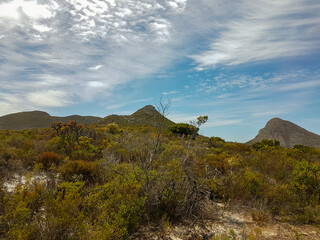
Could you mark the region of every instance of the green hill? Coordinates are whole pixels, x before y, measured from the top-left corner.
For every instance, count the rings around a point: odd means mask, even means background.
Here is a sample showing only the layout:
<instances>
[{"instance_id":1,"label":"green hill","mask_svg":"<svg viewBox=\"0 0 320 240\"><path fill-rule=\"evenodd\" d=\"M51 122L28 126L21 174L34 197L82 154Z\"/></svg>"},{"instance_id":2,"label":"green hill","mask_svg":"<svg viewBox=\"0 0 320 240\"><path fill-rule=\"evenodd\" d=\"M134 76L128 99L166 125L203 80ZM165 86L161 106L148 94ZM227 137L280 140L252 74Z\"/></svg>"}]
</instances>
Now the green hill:
<instances>
[{"instance_id":1,"label":"green hill","mask_svg":"<svg viewBox=\"0 0 320 240\"><path fill-rule=\"evenodd\" d=\"M88 125L98 123L99 125L103 125L111 123L115 123L121 126L140 126L157 127L160 121L165 127L167 127L175 123L161 115L152 105L148 105L129 115L110 115L103 118L91 116L86 116L74 115L63 117L52 116L45 112L41 111L37 111L23 112L10 114L0 117L0 130L17 130L39 128L45 128L50 127L51 123L60 121L64 123L74 120L85 125Z\"/></svg>"},{"instance_id":2,"label":"green hill","mask_svg":"<svg viewBox=\"0 0 320 240\"><path fill-rule=\"evenodd\" d=\"M41 128L45 128L50 127L51 123L60 121L64 123L68 122L72 120L76 120L77 122L82 124L89 125L97 122L102 118L90 116L84 116L74 115L63 117L52 116L45 112L41 111L31 111L29 112L25 112L15 113L7 115L0 117L0 129L5 130L19 130L26 129Z\"/></svg>"},{"instance_id":3,"label":"green hill","mask_svg":"<svg viewBox=\"0 0 320 240\"><path fill-rule=\"evenodd\" d=\"M167 127L175 123L162 115L156 110L154 106L150 105L148 105L129 115L110 115L99 121L99 124L106 124L115 123L119 125L120 126L149 126L154 127L158 126L159 122L161 121L163 122L165 127Z\"/></svg>"}]
</instances>

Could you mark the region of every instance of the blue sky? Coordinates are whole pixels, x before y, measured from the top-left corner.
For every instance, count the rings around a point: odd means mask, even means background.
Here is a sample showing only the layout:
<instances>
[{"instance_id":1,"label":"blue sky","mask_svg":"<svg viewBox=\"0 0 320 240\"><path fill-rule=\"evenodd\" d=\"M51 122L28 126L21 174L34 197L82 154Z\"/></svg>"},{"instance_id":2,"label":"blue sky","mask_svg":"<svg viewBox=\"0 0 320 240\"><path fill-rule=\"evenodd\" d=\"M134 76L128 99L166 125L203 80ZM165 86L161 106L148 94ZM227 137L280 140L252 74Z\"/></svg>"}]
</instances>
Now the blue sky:
<instances>
[{"instance_id":1,"label":"blue sky","mask_svg":"<svg viewBox=\"0 0 320 240\"><path fill-rule=\"evenodd\" d=\"M54 115L61 116L74 114L104 116L111 114L129 114L148 104L155 105L161 96L172 99L169 118L177 122L188 122L195 119L200 115L209 115L209 121L201 128L201 133L208 136L219 136L230 141L245 142L253 138L270 118L279 117L293 122L315 133L320 134L320 1L313 0L150 0L1 0L0 5L0 115L21 111L42 110Z\"/></svg>"}]
</instances>

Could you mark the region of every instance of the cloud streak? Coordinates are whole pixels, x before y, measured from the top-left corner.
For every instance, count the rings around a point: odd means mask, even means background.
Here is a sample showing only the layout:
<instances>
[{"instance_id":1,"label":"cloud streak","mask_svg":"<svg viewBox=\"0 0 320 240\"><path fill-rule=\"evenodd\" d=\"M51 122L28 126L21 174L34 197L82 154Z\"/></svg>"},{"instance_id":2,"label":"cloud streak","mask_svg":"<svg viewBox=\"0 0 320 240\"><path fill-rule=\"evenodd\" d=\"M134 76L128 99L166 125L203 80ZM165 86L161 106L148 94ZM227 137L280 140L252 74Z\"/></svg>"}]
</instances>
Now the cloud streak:
<instances>
[{"instance_id":1,"label":"cloud streak","mask_svg":"<svg viewBox=\"0 0 320 240\"><path fill-rule=\"evenodd\" d=\"M23 105L34 107L41 106L45 108L65 106L78 101L90 101L111 96L114 90L131 81L149 76L170 63L178 55L170 44L172 30L172 23L169 17L183 13L187 1L181 0L164 1L150 0L120 0L116 1L92 0L60 0L44 1L8 0L0 4L0 82L2 86L0 91L8 93ZM11 112L20 110L16 106L2 97L3 105L12 105ZM44 97L44 91L49 88L50 92Z\"/></svg>"},{"instance_id":2,"label":"cloud streak","mask_svg":"<svg viewBox=\"0 0 320 240\"><path fill-rule=\"evenodd\" d=\"M220 28L219 36L212 41L209 49L193 56L193 58L198 64L197 70L201 70L207 68L215 68L222 65L237 65L250 62L257 62L286 57L299 56L309 54L320 50L320 40L319 36L320 28L319 22L320 18L320 5L319 1L295 1L287 0L277 1L261 0L253 1L245 0L240 2L238 10L234 12L236 19L226 19L226 23L222 24Z\"/></svg>"}]
</instances>

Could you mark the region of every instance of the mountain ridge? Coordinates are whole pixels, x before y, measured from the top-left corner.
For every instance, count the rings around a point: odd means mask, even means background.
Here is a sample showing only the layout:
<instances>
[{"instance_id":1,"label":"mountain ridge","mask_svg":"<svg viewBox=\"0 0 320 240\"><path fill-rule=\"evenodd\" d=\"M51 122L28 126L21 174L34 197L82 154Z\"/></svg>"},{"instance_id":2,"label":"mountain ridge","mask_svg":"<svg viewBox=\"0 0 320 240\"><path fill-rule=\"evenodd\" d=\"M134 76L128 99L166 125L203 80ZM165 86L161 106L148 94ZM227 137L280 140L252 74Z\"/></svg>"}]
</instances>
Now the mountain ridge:
<instances>
[{"instance_id":1,"label":"mountain ridge","mask_svg":"<svg viewBox=\"0 0 320 240\"><path fill-rule=\"evenodd\" d=\"M103 125L111 123L115 123L121 126L147 126L156 127L161 120L165 127L174 124L174 122L163 116L158 112L154 106L150 105L147 105L135 111L132 115L117 115L115 114L109 115L103 118L99 117L92 116L88 116L72 115L63 117L53 116L46 112L37 110L33 111L29 111L14 113L6 115L0 117L0 130L20 130L24 129L45 128L50 127L52 122L56 122L60 121L66 123L73 120L86 125L94 124Z\"/></svg>"},{"instance_id":2,"label":"mountain ridge","mask_svg":"<svg viewBox=\"0 0 320 240\"><path fill-rule=\"evenodd\" d=\"M83 124L88 125L92 124L96 122L101 118L93 116L87 116L73 115L62 117L52 116L48 113L43 111L36 110L34 111L28 111L9 114L4 116L0 117L0 129L5 130L20 130L24 129L45 128L50 127L51 123L60 121L65 123L75 119L79 123Z\"/></svg>"},{"instance_id":3,"label":"mountain ridge","mask_svg":"<svg viewBox=\"0 0 320 240\"><path fill-rule=\"evenodd\" d=\"M147 105L142 108L137 110L137 111L130 115L115 115L115 114L107 116L98 122L98 124L103 124L116 123L121 126L128 126L132 125L139 126L146 126L157 127L159 120L163 122L164 126L169 126L175 123L159 113L154 106L150 105Z\"/></svg>"},{"instance_id":4,"label":"mountain ridge","mask_svg":"<svg viewBox=\"0 0 320 240\"><path fill-rule=\"evenodd\" d=\"M283 147L293 148L296 145L303 145L313 147L320 147L320 136L305 129L289 121L278 118L273 118L269 120L264 128L260 129L258 135L253 139L246 143L250 145L256 142L258 142L264 139L272 140L276 140L280 141L280 145Z\"/></svg>"}]
</instances>

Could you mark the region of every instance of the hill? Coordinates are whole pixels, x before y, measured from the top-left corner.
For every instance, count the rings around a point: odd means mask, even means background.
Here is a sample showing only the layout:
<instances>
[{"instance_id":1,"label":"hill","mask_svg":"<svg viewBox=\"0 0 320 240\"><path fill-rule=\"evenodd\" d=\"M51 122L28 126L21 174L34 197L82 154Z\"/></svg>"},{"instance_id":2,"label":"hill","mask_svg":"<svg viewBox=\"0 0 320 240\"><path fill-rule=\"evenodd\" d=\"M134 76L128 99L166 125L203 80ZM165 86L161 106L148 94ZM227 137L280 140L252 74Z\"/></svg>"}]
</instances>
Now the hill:
<instances>
[{"instance_id":1,"label":"hill","mask_svg":"<svg viewBox=\"0 0 320 240\"><path fill-rule=\"evenodd\" d=\"M98 122L100 124L104 124L115 123L121 126L149 126L154 127L158 125L159 121L163 121L165 127L166 126L167 127L175 123L163 116L156 110L154 106L150 105L147 105L130 115L110 115L106 117Z\"/></svg>"},{"instance_id":2,"label":"hill","mask_svg":"<svg viewBox=\"0 0 320 240\"><path fill-rule=\"evenodd\" d=\"M252 144L260 141L264 139L275 140L280 141L280 145L284 147L288 147L290 148L296 145L303 145L313 147L320 147L320 136L314 133L310 132L303 128L289 121L286 121L279 118L274 118L267 122L265 127L261 129L256 137L248 142L247 144Z\"/></svg>"},{"instance_id":3,"label":"hill","mask_svg":"<svg viewBox=\"0 0 320 240\"><path fill-rule=\"evenodd\" d=\"M102 118L90 116L84 116L74 115L63 117L52 116L45 112L39 111L31 111L29 112L25 112L15 113L7 115L0 117L0 129L5 130L18 130L36 128L43 128L50 127L51 123L60 121L65 123L75 119L79 123L87 125L95 123Z\"/></svg>"},{"instance_id":4,"label":"hill","mask_svg":"<svg viewBox=\"0 0 320 240\"><path fill-rule=\"evenodd\" d=\"M23 112L10 114L0 117L0 130L17 130L37 128L43 128L50 127L51 123L60 121L64 123L74 120L80 123L87 125L98 123L99 125L103 125L111 123L116 123L121 126L149 126L153 127L157 126L161 120L165 128L175 123L164 117L151 105L147 105L130 115L110 115L103 118L91 116L86 116L74 115L63 117L52 116L45 112L41 111L37 111Z\"/></svg>"}]
</instances>

